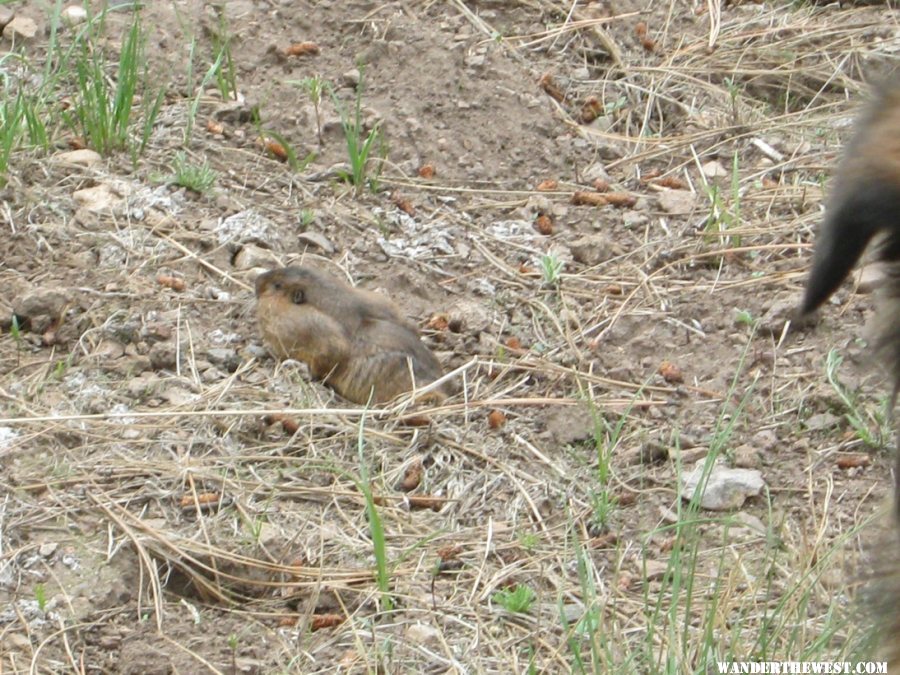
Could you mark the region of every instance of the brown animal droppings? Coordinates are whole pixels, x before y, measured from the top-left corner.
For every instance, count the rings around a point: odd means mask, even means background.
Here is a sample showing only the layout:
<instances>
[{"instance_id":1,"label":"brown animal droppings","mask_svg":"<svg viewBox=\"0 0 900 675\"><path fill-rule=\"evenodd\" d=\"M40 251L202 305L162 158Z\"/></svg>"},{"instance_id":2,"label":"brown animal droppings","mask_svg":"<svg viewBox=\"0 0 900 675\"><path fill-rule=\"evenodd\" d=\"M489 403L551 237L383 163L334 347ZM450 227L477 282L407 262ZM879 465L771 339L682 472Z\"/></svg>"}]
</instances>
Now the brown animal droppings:
<instances>
[{"instance_id":1,"label":"brown animal droppings","mask_svg":"<svg viewBox=\"0 0 900 675\"><path fill-rule=\"evenodd\" d=\"M603 195L607 203L617 207L631 207L635 205L637 201L636 197L627 193L615 192L610 192Z\"/></svg>"},{"instance_id":2,"label":"brown animal droppings","mask_svg":"<svg viewBox=\"0 0 900 675\"><path fill-rule=\"evenodd\" d=\"M164 287L180 292L186 290L186 283L184 279L173 275L159 274L156 279L158 284Z\"/></svg>"},{"instance_id":3,"label":"brown animal droppings","mask_svg":"<svg viewBox=\"0 0 900 675\"><path fill-rule=\"evenodd\" d=\"M488 425L490 429L495 430L503 427L506 422L506 415L502 411L494 409L488 415Z\"/></svg>"},{"instance_id":4,"label":"brown animal droppings","mask_svg":"<svg viewBox=\"0 0 900 675\"><path fill-rule=\"evenodd\" d=\"M552 97L556 101L561 103L565 101L566 97L551 75L548 73L541 76L539 84L545 93Z\"/></svg>"},{"instance_id":5,"label":"brown animal droppings","mask_svg":"<svg viewBox=\"0 0 900 675\"><path fill-rule=\"evenodd\" d=\"M265 136L260 138L260 143L266 151L280 161L287 161L289 158L289 154L286 148L278 141L270 137Z\"/></svg>"},{"instance_id":6,"label":"brown animal droppings","mask_svg":"<svg viewBox=\"0 0 900 675\"><path fill-rule=\"evenodd\" d=\"M534 220L534 229L539 233L545 236L552 235L554 231L553 222L549 216L545 214L541 214Z\"/></svg>"},{"instance_id":7,"label":"brown animal droppings","mask_svg":"<svg viewBox=\"0 0 900 675\"><path fill-rule=\"evenodd\" d=\"M602 206L607 204L608 202L605 195L601 194L582 191L576 191L573 195L571 200L572 204L577 205Z\"/></svg>"},{"instance_id":8,"label":"brown animal droppings","mask_svg":"<svg viewBox=\"0 0 900 675\"><path fill-rule=\"evenodd\" d=\"M581 108L580 114L581 122L587 124L593 121L602 114L603 110L602 104L597 97L591 95L584 103Z\"/></svg>"},{"instance_id":9,"label":"brown animal droppings","mask_svg":"<svg viewBox=\"0 0 900 675\"><path fill-rule=\"evenodd\" d=\"M679 190L685 190L689 189L688 184L682 179L676 176L667 176L656 179L652 179L652 184L662 187Z\"/></svg>"},{"instance_id":10,"label":"brown animal droppings","mask_svg":"<svg viewBox=\"0 0 900 675\"><path fill-rule=\"evenodd\" d=\"M294 43L288 46L284 51L286 56L303 56L316 55L320 53L320 48L316 43L309 41L303 41L305 42Z\"/></svg>"},{"instance_id":11,"label":"brown animal droppings","mask_svg":"<svg viewBox=\"0 0 900 675\"><path fill-rule=\"evenodd\" d=\"M659 367L658 371L665 381L669 383L679 383L683 382L684 378L683 374L678 366L668 361L663 361Z\"/></svg>"},{"instance_id":12,"label":"brown animal droppings","mask_svg":"<svg viewBox=\"0 0 900 675\"><path fill-rule=\"evenodd\" d=\"M419 486L424 475L424 466L421 458L416 458L407 468L401 481L399 487L403 492L409 492L415 489Z\"/></svg>"},{"instance_id":13,"label":"brown animal droppings","mask_svg":"<svg viewBox=\"0 0 900 675\"><path fill-rule=\"evenodd\" d=\"M307 364L313 376L322 380L343 397L355 403L381 403L438 379L442 374L439 362L420 340L414 328L386 296L351 287L336 277L311 267L297 266L273 270L260 275L256 281L257 311L261 334L268 348L277 358L298 360ZM438 402L448 394L443 387L427 395Z\"/></svg>"}]
</instances>

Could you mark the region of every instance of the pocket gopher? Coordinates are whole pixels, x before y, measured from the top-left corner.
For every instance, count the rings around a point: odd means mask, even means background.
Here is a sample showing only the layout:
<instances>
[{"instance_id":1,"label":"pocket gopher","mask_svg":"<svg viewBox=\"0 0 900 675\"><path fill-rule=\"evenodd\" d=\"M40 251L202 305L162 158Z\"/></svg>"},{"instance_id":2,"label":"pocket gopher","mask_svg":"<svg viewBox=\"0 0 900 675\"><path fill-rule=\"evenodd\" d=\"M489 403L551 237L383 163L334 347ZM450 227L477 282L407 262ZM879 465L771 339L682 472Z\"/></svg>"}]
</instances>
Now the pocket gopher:
<instances>
[{"instance_id":1,"label":"pocket gopher","mask_svg":"<svg viewBox=\"0 0 900 675\"><path fill-rule=\"evenodd\" d=\"M854 138L847 146L837 174L824 221L816 238L814 257L801 309L804 314L812 312L828 299L848 275L869 244L874 240L874 255L885 265L886 277L884 285L877 293L876 311L877 327L876 349L882 358L893 387L889 411L893 411L900 385L900 71L895 71L889 80L885 81L869 109L858 121ZM871 590L883 634L883 653L889 660L891 671L900 661L900 618L896 612L900 597L900 569L897 565L896 541L889 541L885 554L886 571ZM900 452L895 448L895 524L900 525Z\"/></svg>"},{"instance_id":2,"label":"pocket gopher","mask_svg":"<svg viewBox=\"0 0 900 675\"><path fill-rule=\"evenodd\" d=\"M443 374L436 358L420 340L415 329L388 298L370 291L354 288L325 272L306 266L292 266L266 272L258 276L255 284L260 331L268 348L279 359L295 359L306 363L315 377L320 378L346 399L364 405L372 394L372 402L381 403L438 379ZM439 401L446 396L447 391L437 390L430 397Z\"/></svg>"},{"instance_id":3,"label":"pocket gopher","mask_svg":"<svg viewBox=\"0 0 900 675\"><path fill-rule=\"evenodd\" d=\"M900 383L900 253L900 71L896 71L882 86L875 100L857 124L855 135L844 151L844 157L838 169L825 217L815 242L815 250L801 310L805 314L809 314L823 304L843 282L872 240L876 239L875 255L887 268L887 283L882 292L878 293L878 312L879 322L877 348L885 362L893 382L895 397Z\"/></svg>"}]
</instances>

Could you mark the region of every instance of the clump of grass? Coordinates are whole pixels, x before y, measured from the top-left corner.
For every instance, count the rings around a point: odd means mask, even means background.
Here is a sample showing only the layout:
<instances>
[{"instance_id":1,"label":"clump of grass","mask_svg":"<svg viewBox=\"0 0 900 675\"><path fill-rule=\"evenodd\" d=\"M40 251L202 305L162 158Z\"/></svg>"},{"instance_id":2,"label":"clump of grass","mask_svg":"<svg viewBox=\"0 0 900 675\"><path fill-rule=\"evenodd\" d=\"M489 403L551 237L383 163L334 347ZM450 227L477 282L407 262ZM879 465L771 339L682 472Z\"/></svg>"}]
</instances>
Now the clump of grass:
<instances>
[{"instance_id":1,"label":"clump of grass","mask_svg":"<svg viewBox=\"0 0 900 675\"><path fill-rule=\"evenodd\" d=\"M24 131L22 122L24 114L21 95L11 99L7 98L0 105L0 185L4 185L11 155L21 142Z\"/></svg>"},{"instance_id":2,"label":"clump of grass","mask_svg":"<svg viewBox=\"0 0 900 675\"><path fill-rule=\"evenodd\" d=\"M380 127L377 123L365 136L363 130L364 125L361 107L362 94L364 87L364 67L359 65L360 77L356 90L355 106L352 113L348 113L335 94L333 87L328 86L329 92L340 117L342 129L346 144L350 167L349 173L345 173L343 178L355 187L358 195L367 185L372 192L377 192L379 169L374 176L369 175L369 162L372 157L372 153L376 145L383 146L383 139Z\"/></svg>"},{"instance_id":3,"label":"clump of grass","mask_svg":"<svg viewBox=\"0 0 900 675\"><path fill-rule=\"evenodd\" d=\"M183 152L178 152L173 163L173 173L170 180L172 184L181 186L198 193L203 194L210 190L217 180L218 173L211 168L205 159L202 164L191 163Z\"/></svg>"},{"instance_id":4,"label":"clump of grass","mask_svg":"<svg viewBox=\"0 0 900 675\"><path fill-rule=\"evenodd\" d=\"M496 592L492 595L492 601L498 604L511 613L518 613L525 614L529 613L536 598L535 591L528 586L521 584L517 584L511 588L503 589Z\"/></svg>"},{"instance_id":5,"label":"clump of grass","mask_svg":"<svg viewBox=\"0 0 900 675\"><path fill-rule=\"evenodd\" d=\"M319 146L323 146L323 140L321 118L321 100L325 85L323 78L319 75L315 75L303 79L297 82L291 82L294 84L299 84L306 92L314 107L316 120L317 136Z\"/></svg>"},{"instance_id":6,"label":"clump of grass","mask_svg":"<svg viewBox=\"0 0 900 675\"><path fill-rule=\"evenodd\" d=\"M388 567L385 532L380 515L376 507L375 500L371 487L368 468L364 453L365 442L364 438L365 414L362 414L358 430L357 444L360 478L358 485L364 497L366 505L366 511L376 564L376 582L381 595L382 609L389 612L393 609L394 603L390 587L390 575Z\"/></svg>"},{"instance_id":7,"label":"clump of grass","mask_svg":"<svg viewBox=\"0 0 900 675\"><path fill-rule=\"evenodd\" d=\"M880 412L870 412L863 409L856 394L848 389L838 378L838 372L843 360L837 350L832 349L827 354L825 367L827 380L831 385L844 407L844 415L859 439L868 446L875 448L884 447L885 439L889 439L891 432L887 414Z\"/></svg>"},{"instance_id":8,"label":"clump of grass","mask_svg":"<svg viewBox=\"0 0 900 675\"><path fill-rule=\"evenodd\" d=\"M71 109L64 115L70 127L81 133L88 145L102 154L109 154L129 148L134 158L145 149L163 100L163 91L151 96L147 85L147 72L140 66L144 62L143 37L139 15L135 12L131 25L124 38L112 85L107 78L108 63L105 52L95 45L93 22L89 20L87 31L74 58L76 92ZM141 100L143 123L139 142L131 139L134 101L139 92L143 93Z\"/></svg>"},{"instance_id":9,"label":"clump of grass","mask_svg":"<svg viewBox=\"0 0 900 675\"><path fill-rule=\"evenodd\" d=\"M237 92L236 71L232 54L231 45L232 36L228 28L227 19L222 8L217 6L218 24L218 30L212 36L213 45L216 55L213 71L217 88L224 100L237 99Z\"/></svg>"},{"instance_id":10,"label":"clump of grass","mask_svg":"<svg viewBox=\"0 0 900 675\"><path fill-rule=\"evenodd\" d=\"M711 234L723 232L739 227L741 221L741 204L739 162L738 154L736 152L733 156L730 186L730 203L723 197L722 192L717 184L707 185L707 192L710 202L710 212L707 218L706 231ZM737 247L741 246L741 237L737 235L732 235L725 238L726 243L731 246Z\"/></svg>"},{"instance_id":11,"label":"clump of grass","mask_svg":"<svg viewBox=\"0 0 900 675\"><path fill-rule=\"evenodd\" d=\"M555 287L559 285L564 264L555 254L546 254L541 257L542 280L545 287Z\"/></svg>"}]
</instances>

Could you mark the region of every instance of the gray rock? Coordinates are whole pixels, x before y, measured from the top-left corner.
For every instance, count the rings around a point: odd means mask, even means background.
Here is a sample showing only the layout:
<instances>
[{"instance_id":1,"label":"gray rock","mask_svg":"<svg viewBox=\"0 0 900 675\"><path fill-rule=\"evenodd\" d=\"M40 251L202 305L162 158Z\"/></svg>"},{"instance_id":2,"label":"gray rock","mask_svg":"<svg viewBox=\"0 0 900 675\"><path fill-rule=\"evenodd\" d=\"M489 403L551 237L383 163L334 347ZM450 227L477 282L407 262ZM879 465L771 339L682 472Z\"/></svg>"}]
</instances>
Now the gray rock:
<instances>
[{"instance_id":1,"label":"gray rock","mask_svg":"<svg viewBox=\"0 0 900 675\"><path fill-rule=\"evenodd\" d=\"M0 6L0 32L8 24L12 21L15 15L13 11L9 7L5 6Z\"/></svg>"},{"instance_id":2,"label":"gray rock","mask_svg":"<svg viewBox=\"0 0 900 675\"><path fill-rule=\"evenodd\" d=\"M9 40L18 41L25 41L32 40L37 34L39 29L37 23L32 19L22 16L15 16L3 27L3 37Z\"/></svg>"},{"instance_id":3,"label":"gray rock","mask_svg":"<svg viewBox=\"0 0 900 675\"><path fill-rule=\"evenodd\" d=\"M229 244L263 243L272 248L277 244L277 228L273 222L252 209L247 209L224 219L215 225L214 229L219 245Z\"/></svg>"},{"instance_id":4,"label":"gray rock","mask_svg":"<svg viewBox=\"0 0 900 675\"><path fill-rule=\"evenodd\" d=\"M298 239L301 246L306 244L317 247L329 255L333 254L336 250L334 244L323 235L317 232L311 231L299 233Z\"/></svg>"},{"instance_id":5,"label":"gray rock","mask_svg":"<svg viewBox=\"0 0 900 675\"><path fill-rule=\"evenodd\" d=\"M661 209L667 213L674 215L679 215L690 214L694 209L696 199L696 195L690 191L666 189L659 193L657 198Z\"/></svg>"},{"instance_id":6,"label":"gray rock","mask_svg":"<svg viewBox=\"0 0 900 675\"><path fill-rule=\"evenodd\" d=\"M234 372L239 367L241 360L236 350L225 348L212 348L207 351L207 357L210 363L219 366L223 367L230 372Z\"/></svg>"},{"instance_id":7,"label":"gray rock","mask_svg":"<svg viewBox=\"0 0 900 675\"><path fill-rule=\"evenodd\" d=\"M16 298L13 302L13 311L20 317L30 319L39 316L59 317L72 302L68 289L58 288L39 288L26 293Z\"/></svg>"},{"instance_id":8,"label":"gray rock","mask_svg":"<svg viewBox=\"0 0 900 675\"><path fill-rule=\"evenodd\" d=\"M622 253L621 248L606 234L598 233L583 236L571 243L570 248L572 256L575 261L588 266L594 266L610 259Z\"/></svg>"},{"instance_id":9,"label":"gray rock","mask_svg":"<svg viewBox=\"0 0 900 675\"><path fill-rule=\"evenodd\" d=\"M758 495L765 485L762 475L758 470L736 468L732 469L716 463L711 471L700 500L701 508L717 511L734 509L741 507L747 498ZM703 474L704 464L699 462L692 471L684 477L684 484L681 491L681 497L686 500L692 499L699 486L700 480Z\"/></svg>"},{"instance_id":10,"label":"gray rock","mask_svg":"<svg viewBox=\"0 0 900 675\"><path fill-rule=\"evenodd\" d=\"M152 346L148 354L152 368L155 370L168 370L172 369L176 366L177 356L177 348L174 343L166 341L167 342L158 342Z\"/></svg>"},{"instance_id":11,"label":"gray rock","mask_svg":"<svg viewBox=\"0 0 900 675\"><path fill-rule=\"evenodd\" d=\"M238 270L244 271L259 267L264 268L272 267L277 265L277 260L271 251L251 243L245 245L239 250L234 259L233 265Z\"/></svg>"}]
</instances>

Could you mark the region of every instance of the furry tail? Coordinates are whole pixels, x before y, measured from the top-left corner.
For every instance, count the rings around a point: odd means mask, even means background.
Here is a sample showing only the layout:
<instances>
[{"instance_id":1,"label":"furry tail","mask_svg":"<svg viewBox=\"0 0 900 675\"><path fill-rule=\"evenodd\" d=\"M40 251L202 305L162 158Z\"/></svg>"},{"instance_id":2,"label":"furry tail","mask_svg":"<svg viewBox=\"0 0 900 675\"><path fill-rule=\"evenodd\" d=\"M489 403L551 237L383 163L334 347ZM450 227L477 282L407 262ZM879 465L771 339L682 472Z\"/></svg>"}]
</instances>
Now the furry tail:
<instances>
[{"instance_id":1,"label":"furry tail","mask_svg":"<svg viewBox=\"0 0 900 675\"><path fill-rule=\"evenodd\" d=\"M875 347L892 384L891 412L900 389L900 69L882 85L879 95L858 123L855 137L845 149L844 158L838 170L826 217L817 236L812 266L801 308L804 314L810 314L829 298L844 280L873 240L875 257L884 263L886 282L878 292L876 302L877 338ZM883 633L883 651L892 668L900 664L900 579L895 547L888 546L887 559L890 571L877 584L875 605ZM895 522L900 526L900 438L898 438L895 470Z\"/></svg>"}]
</instances>

